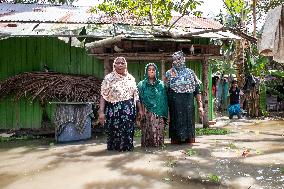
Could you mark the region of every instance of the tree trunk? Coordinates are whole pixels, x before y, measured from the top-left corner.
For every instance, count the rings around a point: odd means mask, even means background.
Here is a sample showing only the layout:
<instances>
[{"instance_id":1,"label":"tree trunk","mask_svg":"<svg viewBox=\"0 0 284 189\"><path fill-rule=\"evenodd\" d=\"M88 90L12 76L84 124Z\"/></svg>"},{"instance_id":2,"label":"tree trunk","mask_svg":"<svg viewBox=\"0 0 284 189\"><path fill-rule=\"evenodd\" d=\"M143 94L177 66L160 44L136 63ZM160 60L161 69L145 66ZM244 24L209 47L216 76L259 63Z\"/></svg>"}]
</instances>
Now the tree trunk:
<instances>
[{"instance_id":1,"label":"tree trunk","mask_svg":"<svg viewBox=\"0 0 284 189\"><path fill-rule=\"evenodd\" d=\"M209 126L209 120L208 116L209 112L209 84L208 73L208 69L209 65L208 64L208 59L204 59L202 65L202 73L203 91L203 101L204 111L203 124L203 128L208 128Z\"/></svg>"}]
</instances>

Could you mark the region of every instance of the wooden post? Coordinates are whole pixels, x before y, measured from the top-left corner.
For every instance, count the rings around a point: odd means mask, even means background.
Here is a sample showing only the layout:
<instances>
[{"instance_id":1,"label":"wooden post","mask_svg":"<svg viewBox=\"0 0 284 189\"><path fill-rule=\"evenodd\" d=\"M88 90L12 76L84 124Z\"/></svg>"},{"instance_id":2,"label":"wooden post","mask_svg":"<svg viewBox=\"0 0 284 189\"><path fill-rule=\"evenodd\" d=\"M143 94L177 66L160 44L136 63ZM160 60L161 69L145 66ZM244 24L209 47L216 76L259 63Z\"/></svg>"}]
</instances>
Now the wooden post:
<instances>
[{"instance_id":1,"label":"wooden post","mask_svg":"<svg viewBox=\"0 0 284 189\"><path fill-rule=\"evenodd\" d=\"M104 76L111 72L112 70L112 68L109 61L109 56L106 56L104 59Z\"/></svg>"},{"instance_id":2,"label":"wooden post","mask_svg":"<svg viewBox=\"0 0 284 189\"><path fill-rule=\"evenodd\" d=\"M165 62L164 58L162 58L161 63L161 77L162 81L165 81Z\"/></svg>"},{"instance_id":3,"label":"wooden post","mask_svg":"<svg viewBox=\"0 0 284 189\"><path fill-rule=\"evenodd\" d=\"M209 112L209 81L208 76L209 78L208 71L208 66L209 68L208 62L208 58L205 58L202 63L202 74L203 92L203 103L204 109L203 126L204 128L208 128L209 126L209 120L208 116Z\"/></svg>"}]
</instances>

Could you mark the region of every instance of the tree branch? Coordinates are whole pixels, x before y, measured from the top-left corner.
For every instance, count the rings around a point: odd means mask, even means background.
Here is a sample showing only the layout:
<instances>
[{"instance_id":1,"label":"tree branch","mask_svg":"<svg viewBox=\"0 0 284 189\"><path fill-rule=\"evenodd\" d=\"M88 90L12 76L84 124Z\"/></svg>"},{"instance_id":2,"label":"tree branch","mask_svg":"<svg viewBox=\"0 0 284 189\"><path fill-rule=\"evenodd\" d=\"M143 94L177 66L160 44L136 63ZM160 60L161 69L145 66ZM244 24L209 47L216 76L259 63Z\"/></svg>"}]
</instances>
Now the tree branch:
<instances>
[{"instance_id":1,"label":"tree branch","mask_svg":"<svg viewBox=\"0 0 284 189\"><path fill-rule=\"evenodd\" d=\"M168 33L176 23L184 16L186 15L184 14L182 14L179 18L172 23L168 30Z\"/></svg>"},{"instance_id":2,"label":"tree branch","mask_svg":"<svg viewBox=\"0 0 284 189\"><path fill-rule=\"evenodd\" d=\"M85 44L85 47L88 49L96 47L101 47L105 45L113 44L117 42L120 42L124 37L125 39L126 35L119 35L117 36L111 37L97 41Z\"/></svg>"}]
</instances>

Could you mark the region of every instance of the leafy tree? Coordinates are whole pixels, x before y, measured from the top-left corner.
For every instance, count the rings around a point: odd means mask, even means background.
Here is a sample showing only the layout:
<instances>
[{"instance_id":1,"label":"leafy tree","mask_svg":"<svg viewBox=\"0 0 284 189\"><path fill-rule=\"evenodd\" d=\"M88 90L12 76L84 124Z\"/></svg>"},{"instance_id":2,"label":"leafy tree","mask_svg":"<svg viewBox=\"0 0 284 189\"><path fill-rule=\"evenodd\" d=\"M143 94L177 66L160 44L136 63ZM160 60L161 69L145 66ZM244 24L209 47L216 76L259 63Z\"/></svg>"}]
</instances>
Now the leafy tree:
<instances>
[{"instance_id":1,"label":"leafy tree","mask_svg":"<svg viewBox=\"0 0 284 189\"><path fill-rule=\"evenodd\" d=\"M245 28L249 21L249 18L250 8L248 4L245 0L223 0L228 16L224 25L239 28Z\"/></svg>"},{"instance_id":2,"label":"leafy tree","mask_svg":"<svg viewBox=\"0 0 284 189\"><path fill-rule=\"evenodd\" d=\"M280 5L283 5L284 4L284 0L258 0L256 5L258 10L259 16L260 16L267 13L270 10Z\"/></svg>"},{"instance_id":3,"label":"leafy tree","mask_svg":"<svg viewBox=\"0 0 284 189\"><path fill-rule=\"evenodd\" d=\"M180 13L180 18L186 15L192 14L196 16L201 16L201 12L196 10L197 6L202 4L203 2L199 0L181 0L177 1L173 0L104 0L104 2L94 7L92 11L96 12L98 11L102 11L112 16L118 14L122 15L125 14L131 14L138 18L143 18L147 17L150 21L152 25L156 24L169 25L171 20L173 11ZM171 28L174 23L169 27Z\"/></svg>"}]
</instances>

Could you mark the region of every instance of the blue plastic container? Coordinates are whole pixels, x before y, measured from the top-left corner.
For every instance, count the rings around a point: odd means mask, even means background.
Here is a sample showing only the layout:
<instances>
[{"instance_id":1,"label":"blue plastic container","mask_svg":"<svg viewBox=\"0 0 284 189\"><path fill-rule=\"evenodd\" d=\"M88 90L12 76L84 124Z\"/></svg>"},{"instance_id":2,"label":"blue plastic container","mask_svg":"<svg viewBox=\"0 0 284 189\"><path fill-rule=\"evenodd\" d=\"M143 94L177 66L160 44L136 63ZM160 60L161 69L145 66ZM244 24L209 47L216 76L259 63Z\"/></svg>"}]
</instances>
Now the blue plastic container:
<instances>
[{"instance_id":1,"label":"blue plastic container","mask_svg":"<svg viewBox=\"0 0 284 189\"><path fill-rule=\"evenodd\" d=\"M57 106L55 114L55 140L58 142L70 142L89 139L91 138L91 126L92 106L90 103L78 102L51 102L58 105Z\"/></svg>"},{"instance_id":2,"label":"blue plastic container","mask_svg":"<svg viewBox=\"0 0 284 189\"><path fill-rule=\"evenodd\" d=\"M75 124L71 122L67 123L64 126L63 124L64 129L62 131L58 136L56 134L56 141L59 142L69 142L82 140L86 140L91 138L91 118L92 117L88 116L87 117L84 124L85 129L84 130L82 134L81 135L75 127Z\"/></svg>"}]
</instances>

